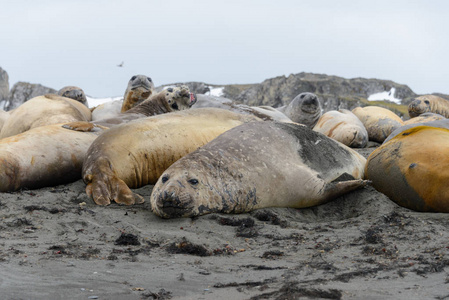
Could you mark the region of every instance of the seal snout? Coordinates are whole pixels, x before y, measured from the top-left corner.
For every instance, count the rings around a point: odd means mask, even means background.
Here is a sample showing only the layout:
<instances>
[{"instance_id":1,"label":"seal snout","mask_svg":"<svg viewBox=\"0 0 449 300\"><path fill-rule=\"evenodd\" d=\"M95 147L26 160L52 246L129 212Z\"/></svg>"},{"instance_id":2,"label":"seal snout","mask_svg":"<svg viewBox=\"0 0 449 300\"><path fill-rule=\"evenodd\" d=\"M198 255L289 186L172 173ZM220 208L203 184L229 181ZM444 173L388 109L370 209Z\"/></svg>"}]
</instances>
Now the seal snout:
<instances>
[{"instance_id":1,"label":"seal snout","mask_svg":"<svg viewBox=\"0 0 449 300\"><path fill-rule=\"evenodd\" d=\"M189 201L185 201L185 197L181 197L177 195L177 193L173 191L168 191L166 190L161 192L157 198L156 203L156 207L154 211L156 214L164 218L172 218L189 216L190 209L188 205Z\"/></svg>"}]
</instances>

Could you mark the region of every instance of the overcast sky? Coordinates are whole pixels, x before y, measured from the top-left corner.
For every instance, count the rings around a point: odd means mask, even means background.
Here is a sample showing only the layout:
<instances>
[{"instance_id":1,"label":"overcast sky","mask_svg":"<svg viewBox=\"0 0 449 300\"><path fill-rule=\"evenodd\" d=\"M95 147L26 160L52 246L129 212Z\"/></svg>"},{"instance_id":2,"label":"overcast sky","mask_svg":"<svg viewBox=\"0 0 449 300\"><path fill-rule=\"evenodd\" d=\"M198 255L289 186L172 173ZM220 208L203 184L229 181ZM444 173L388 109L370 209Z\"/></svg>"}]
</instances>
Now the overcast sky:
<instances>
[{"instance_id":1,"label":"overcast sky","mask_svg":"<svg viewBox=\"0 0 449 300\"><path fill-rule=\"evenodd\" d=\"M385 79L408 85L414 91L420 94L436 92L449 93L449 1L378 0L374 1L316 0L305 1L293 0L244 0L204 1L173 0L153 1L148 0L104 1L16 0L12 1L0 0L0 66L9 73L10 88L18 81L37 83L57 89L67 85L79 86L92 97L119 96L123 94L130 76L142 74L152 77L156 86L175 82L200 81L213 84L258 83L269 78L303 72L321 73L349 78L359 77ZM123 67L116 67L123 61Z\"/></svg>"}]
</instances>

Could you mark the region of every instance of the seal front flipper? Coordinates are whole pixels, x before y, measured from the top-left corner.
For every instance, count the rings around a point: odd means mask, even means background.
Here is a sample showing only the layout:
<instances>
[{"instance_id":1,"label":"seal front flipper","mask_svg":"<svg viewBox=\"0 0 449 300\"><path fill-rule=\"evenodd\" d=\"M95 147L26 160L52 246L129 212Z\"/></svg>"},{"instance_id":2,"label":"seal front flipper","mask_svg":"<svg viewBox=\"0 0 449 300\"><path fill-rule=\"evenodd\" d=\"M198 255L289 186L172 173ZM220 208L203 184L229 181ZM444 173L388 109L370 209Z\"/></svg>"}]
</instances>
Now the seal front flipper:
<instances>
[{"instance_id":1,"label":"seal front flipper","mask_svg":"<svg viewBox=\"0 0 449 300\"><path fill-rule=\"evenodd\" d=\"M77 121L79 122L73 122L62 125L63 128L76 131L89 132L94 132L107 129L109 128L89 122L81 121Z\"/></svg>"}]
</instances>

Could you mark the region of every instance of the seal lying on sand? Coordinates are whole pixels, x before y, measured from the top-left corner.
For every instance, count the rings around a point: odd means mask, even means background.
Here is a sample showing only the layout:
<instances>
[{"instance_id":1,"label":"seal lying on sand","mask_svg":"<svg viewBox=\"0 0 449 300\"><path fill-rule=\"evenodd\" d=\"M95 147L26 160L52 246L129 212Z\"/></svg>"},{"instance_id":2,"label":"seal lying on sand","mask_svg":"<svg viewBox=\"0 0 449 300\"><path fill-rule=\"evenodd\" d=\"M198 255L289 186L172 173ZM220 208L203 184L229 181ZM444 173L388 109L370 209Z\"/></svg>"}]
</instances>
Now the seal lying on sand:
<instances>
[{"instance_id":1,"label":"seal lying on sand","mask_svg":"<svg viewBox=\"0 0 449 300\"><path fill-rule=\"evenodd\" d=\"M408 107L409 116L412 118L416 117L422 114L427 112L431 112L442 115L447 118L449 118L449 101L443 98L433 95L426 95L415 98L415 100L410 103Z\"/></svg>"},{"instance_id":2,"label":"seal lying on sand","mask_svg":"<svg viewBox=\"0 0 449 300\"><path fill-rule=\"evenodd\" d=\"M252 122L229 130L206 145L180 159L165 171L154 187L151 197L151 203L154 213L164 218L181 217L191 217L214 212L229 213L242 213L265 207L292 207L299 208L312 206L324 203L368 183L362 179L366 160L355 151L331 139L304 126L290 123L266 122Z\"/></svg>"},{"instance_id":3,"label":"seal lying on sand","mask_svg":"<svg viewBox=\"0 0 449 300\"><path fill-rule=\"evenodd\" d=\"M319 132L344 144L347 146L354 148L364 148L368 142L368 133L361 120L350 111L345 109L341 109L337 111L329 111L322 115L313 129L314 131Z\"/></svg>"},{"instance_id":4,"label":"seal lying on sand","mask_svg":"<svg viewBox=\"0 0 449 300\"><path fill-rule=\"evenodd\" d=\"M403 125L403 122L400 117L391 111L385 108L376 106L368 106L366 107L355 107L352 111L362 122L368 132L369 140L381 143L391 134L391 132Z\"/></svg>"},{"instance_id":5,"label":"seal lying on sand","mask_svg":"<svg viewBox=\"0 0 449 300\"><path fill-rule=\"evenodd\" d=\"M92 108L92 119L93 121L105 119L117 116L120 112L124 112L139 104L154 94L154 84L151 78L144 75L133 75L129 81L126 89L124 94L123 101L119 101L119 100L108 102Z\"/></svg>"},{"instance_id":6,"label":"seal lying on sand","mask_svg":"<svg viewBox=\"0 0 449 300\"><path fill-rule=\"evenodd\" d=\"M421 125L408 129L397 135L374 151L368 158L365 172L367 179L372 180L372 185L378 190L403 207L418 211L441 212L449 212L449 190L447 186L449 179L449 171L445 162L448 158L449 146L449 129L426 126Z\"/></svg>"},{"instance_id":7,"label":"seal lying on sand","mask_svg":"<svg viewBox=\"0 0 449 300\"><path fill-rule=\"evenodd\" d=\"M322 108L318 98L315 94L311 93L301 93L294 98L288 105L278 108L278 110L282 112L289 118L294 122L305 125L310 128L313 128L318 121L322 114Z\"/></svg>"},{"instance_id":8,"label":"seal lying on sand","mask_svg":"<svg viewBox=\"0 0 449 300\"><path fill-rule=\"evenodd\" d=\"M72 99L78 101L88 107L88 104L86 96L84 92L81 88L74 86L67 86L65 87L64 87L58 91L58 95L64 97Z\"/></svg>"},{"instance_id":9,"label":"seal lying on sand","mask_svg":"<svg viewBox=\"0 0 449 300\"><path fill-rule=\"evenodd\" d=\"M215 108L202 108L141 119L109 129L101 135L94 141L89 149L84 162L82 176L87 185L86 193L92 197L97 204L108 205L112 201L128 205L143 202L142 198L132 192L129 188L136 188L148 184L154 184L165 169L181 157L193 151L207 143L222 133L245 122L261 120L253 116L234 113L226 110Z\"/></svg>"},{"instance_id":10,"label":"seal lying on sand","mask_svg":"<svg viewBox=\"0 0 449 300\"><path fill-rule=\"evenodd\" d=\"M6 138L0 140L0 192L12 191L24 188L37 188L75 181L81 178L81 170L85 155L90 145L106 127L98 126L88 122L80 122L63 125L72 129L70 124L82 127L79 131L65 129L61 124L57 124L37 127L23 133ZM191 96L188 89L175 88L172 93L158 95L157 102L162 101L162 97L167 97L166 102L179 103L180 107L184 103L191 102ZM157 110L153 110L153 106L142 103L143 107L139 108L139 114L126 114L134 119L137 115L144 118L146 114L153 115ZM129 120L121 119L121 123ZM111 122L108 127L115 125Z\"/></svg>"},{"instance_id":11,"label":"seal lying on sand","mask_svg":"<svg viewBox=\"0 0 449 300\"><path fill-rule=\"evenodd\" d=\"M53 124L78 121L91 121L91 112L87 107L78 101L68 98L52 94L47 94L47 95L35 97L27 101L12 111L11 110L9 118L5 121L0 134L0 138L7 137L21 133L36 127Z\"/></svg>"}]
</instances>

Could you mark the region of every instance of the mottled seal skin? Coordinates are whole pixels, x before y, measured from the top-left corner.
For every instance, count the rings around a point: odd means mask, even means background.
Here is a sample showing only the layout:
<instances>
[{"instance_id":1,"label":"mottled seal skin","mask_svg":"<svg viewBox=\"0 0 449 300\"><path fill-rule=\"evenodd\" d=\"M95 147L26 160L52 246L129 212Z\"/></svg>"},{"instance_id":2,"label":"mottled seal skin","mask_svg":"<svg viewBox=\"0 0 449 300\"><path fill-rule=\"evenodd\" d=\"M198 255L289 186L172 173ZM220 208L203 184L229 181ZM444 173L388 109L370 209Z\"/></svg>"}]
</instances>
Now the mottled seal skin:
<instances>
[{"instance_id":1,"label":"mottled seal skin","mask_svg":"<svg viewBox=\"0 0 449 300\"><path fill-rule=\"evenodd\" d=\"M14 191L25 188L32 189L72 182L81 178L81 173L82 165L86 151L90 145L95 139L99 133L81 132L67 130L62 128L60 124L54 124L34 128L22 133L9 137L0 140L0 191L5 192Z\"/></svg>"},{"instance_id":2,"label":"mottled seal skin","mask_svg":"<svg viewBox=\"0 0 449 300\"><path fill-rule=\"evenodd\" d=\"M362 179L366 160L356 152L338 142L299 124L272 122L268 121L247 123L227 131L206 145L178 160L163 173L154 187L151 196L151 203L154 214L164 218L191 217L214 212L227 213L242 213L265 207L289 207L302 208L321 204L368 183Z\"/></svg>"},{"instance_id":3,"label":"mottled seal skin","mask_svg":"<svg viewBox=\"0 0 449 300\"><path fill-rule=\"evenodd\" d=\"M419 115L419 116L411 118L408 120L404 121L404 125L408 125L412 124L429 122L434 121L447 119L445 117L439 114L428 112L424 113Z\"/></svg>"},{"instance_id":4,"label":"mottled seal skin","mask_svg":"<svg viewBox=\"0 0 449 300\"><path fill-rule=\"evenodd\" d=\"M294 98L288 105L277 108L282 112L290 119L294 122L305 125L310 128L312 128L315 126L322 114L322 107L320 102L318 98L315 94L311 93L301 93Z\"/></svg>"},{"instance_id":5,"label":"mottled seal skin","mask_svg":"<svg viewBox=\"0 0 449 300\"><path fill-rule=\"evenodd\" d=\"M84 162L82 175L86 185L86 192L97 204L107 205L114 201L118 203L128 205L144 201L139 195L133 193L129 188L136 188L149 184L154 184L161 174L174 162L183 156L193 151L207 143L222 133L245 122L261 120L251 115L244 115L217 108L203 108L194 110L188 110L137 120L111 128L102 134L93 142L88 151Z\"/></svg>"},{"instance_id":6,"label":"mottled seal skin","mask_svg":"<svg viewBox=\"0 0 449 300\"><path fill-rule=\"evenodd\" d=\"M421 125L406 130L378 148L368 158L365 173L367 179L371 180L374 187L399 205L416 211L431 212L449 212L449 190L447 186L449 179L449 169L445 163L448 158L449 146L449 130L445 128L439 128Z\"/></svg>"},{"instance_id":7,"label":"mottled seal skin","mask_svg":"<svg viewBox=\"0 0 449 300\"><path fill-rule=\"evenodd\" d=\"M439 114L449 119L449 101L443 98L433 95L425 95L416 98L409 104L408 108L409 116L412 118L416 117L424 113L429 112Z\"/></svg>"},{"instance_id":8,"label":"mottled seal skin","mask_svg":"<svg viewBox=\"0 0 449 300\"><path fill-rule=\"evenodd\" d=\"M74 86L66 86L59 90L58 93L59 96L65 97L78 101L88 107L88 104L86 96L84 92L81 88Z\"/></svg>"},{"instance_id":9,"label":"mottled seal skin","mask_svg":"<svg viewBox=\"0 0 449 300\"><path fill-rule=\"evenodd\" d=\"M341 109L337 111L329 111L322 115L313 129L314 131L319 132L344 144L352 148L364 148L368 142L368 132L359 118L350 111L345 109Z\"/></svg>"},{"instance_id":10,"label":"mottled seal skin","mask_svg":"<svg viewBox=\"0 0 449 300\"><path fill-rule=\"evenodd\" d=\"M365 107L355 107L352 111L361 121L365 127L368 133L369 140L376 142L381 143L396 129L404 125L402 119L397 115L393 112L385 108L377 106L369 106Z\"/></svg>"},{"instance_id":11,"label":"mottled seal skin","mask_svg":"<svg viewBox=\"0 0 449 300\"><path fill-rule=\"evenodd\" d=\"M5 122L0 133L0 138L3 138L15 135L26 131L36 127L53 124L80 121L91 121L91 112L86 106L76 100L52 94L47 94L47 95L35 97L25 102L14 110L10 112L9 118Z\"/></svg>"},{"instance_id":12,"label":"mottled seal skin","mask_svg":"<svg viewBox=\"0 0 449 300\"><path fill-rule=\"evenodd\" d=\"M154 84L151 78L144 75L135 75L129 80L127 88L125 91L123 103L121 110L122 113L134 107L138 104L149 98L153 94L154 90Z\"/></svg>"}]
</instances>

